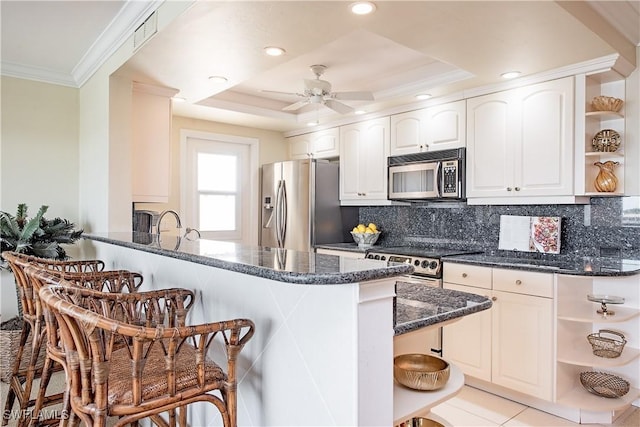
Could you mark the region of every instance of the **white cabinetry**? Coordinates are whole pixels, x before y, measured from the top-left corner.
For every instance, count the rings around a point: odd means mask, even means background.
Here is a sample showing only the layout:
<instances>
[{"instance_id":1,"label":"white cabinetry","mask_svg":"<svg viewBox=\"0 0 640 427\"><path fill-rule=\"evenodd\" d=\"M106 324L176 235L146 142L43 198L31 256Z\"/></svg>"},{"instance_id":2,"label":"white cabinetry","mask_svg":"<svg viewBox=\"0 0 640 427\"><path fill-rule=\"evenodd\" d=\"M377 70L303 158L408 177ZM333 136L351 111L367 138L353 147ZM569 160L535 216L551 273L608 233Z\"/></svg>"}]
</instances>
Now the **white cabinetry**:
<instances>
[{"instance_id":1,"label":"white cabinetry","mask_svg":"<svg viewBox=\"0 0 640 427\"><path fill-rule=\"evenodd\" d=\"M339 157L339 128L332 128L321 131L296 136L288 138L290 159L318 158L319 159Z\"/></svg>"},{"instance_id":2,"label":"white cabinetry","mask_svg":"<svg viewBox=\"0 0 640 427\"><path fill-rule=\"evenodd\" d=\"M640 275L621 277L597 277L557 275L557 382L556 387L557 403L570 407L579 408L581 412L581 419L586 422L609 424L635 400L640 397L639 383L640 379L640 296ZM596 371L612 373L629 381L631 385L630 391L624 396L614 399L596 396L586 391L580 384L579 375L585 371ZM620 356L615 358L607 358L595 356L587 339L588 335L602 329L612 330L623 334L627 342ZM616 313L611 316L604 317L596 312L601 304L588 301L587 294L615 295L625 298L625 303L621 305L608 304L608 309Z\"/></svg>"},{"instance_id":3,"label":"white cabinetry","mask_svg":"<svg viewBox=\"0 0 640 427\"><path fill-rule=\"evenodd\" d=\"M573 140L574 124L574 77L560 79L473 98L467 99L467 196L470 204L574 203L574 145Z\"/></svg>"},{"instance_id":4,"label":"white cabinetry","mask_svg":"<svg viewBox=\"0 0 640 427\"><path fill-rule=\"evenodd\" d=\"M388 116L343 126L340 127L340 199L342 205L386 205L391 204L387 199L387 159L389 155L389 145L390 121Z\"/></svg>"},{"instance_id":5,"label":"white cabinetry","mask_svg":"<svg viewBox=\"0 0 640 427\"><path fill-rule=\"evenodd\" d=\"M468 316L453 324L443 327L443 357L461 368L466 375L548 401L553 399L553 275L542 273L445 263L443 269L444 288L459 290L486 296L492 299L493 305L490 310Z\"/></svg>"},{"instance_id":6,"label":"white cabinetry","mask_svg":"<svg viewBox=\"0 0 640 427\"><path fill-rule=\"evenodd\" d=\"M400 155L428 151L444 150L466 146L466 115L465 100L453 102L391 116L391 132L390 136L391 142L390 155Z\"/></svg>"},{"instance_id":7,"label":"white cabinetry","mask_svg":"<svg viewBox=\"0 0 640 427\"><path fill-rule=\"evenodd\" d=\"M132 96L132 202L149 202L168 203L170 188L171 156L171 122L172 116L171 97L178 93L175 89L160 87L134 82Z\"/></svg>"},{"instance_id":8,"label":"white cabinetry","mask_svg":"<svg viewBox=\"0 0 640 427\"><path fill-rule=\"evenodd\" d=\"M576 85L578 89L576 93L576 131L578 148L584 146L584 173L578 175L579 182L585 195L592 196L619 196L625 194L625 168L628 167L625 156L626 137L625 132L624 104L620 112L606 111L596 111L592 106L591 102L594 97L602 95L625 99L625 79L614 71L599 73L586 76L580 75L576 77ZM618 180L618 184L614 192L598 192L593 184L600 169L593 163L611 161L619 163L615 168L615 174ZM594 136L600 131L606 129L612 129L620 134L622 142L619 148L613 152L598 152L593 146L592 141Z\"/></svg>"}]
</instances>

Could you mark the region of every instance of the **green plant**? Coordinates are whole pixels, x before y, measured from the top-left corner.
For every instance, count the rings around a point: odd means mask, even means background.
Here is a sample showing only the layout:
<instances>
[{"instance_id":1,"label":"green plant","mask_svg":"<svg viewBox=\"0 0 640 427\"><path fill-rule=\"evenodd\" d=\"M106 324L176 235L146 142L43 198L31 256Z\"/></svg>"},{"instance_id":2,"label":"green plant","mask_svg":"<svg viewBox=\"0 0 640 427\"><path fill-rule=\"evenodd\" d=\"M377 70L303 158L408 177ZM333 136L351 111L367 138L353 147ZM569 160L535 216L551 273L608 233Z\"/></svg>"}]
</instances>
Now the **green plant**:
<instances>
[{"instance_id":1,"label":"green plant","mask_svg":"<svg viewBox=\"0 0 640 427\"><path fill-rule=\"evenodd\" d=\"M18 204L16 216L0 210L0 230L1 252L10 251L51 259L63 260L69 258L62 244L72 244L82 236L83 230L74 230L75 225L66 219L56 218L50 220L43 217L49 206L42 205L34 217L28 218L28 208L26 204ZM16 284L16 290L18 297L18 318L22 320L22 307L20 303L19 292ZM1 264L0 268L5 268Z\"/></svg>"},{"instance_id":2,"label":"green plant","mask_svg":"<svg viewBox=\"0 0 640 427\"><path fill-rule=\"evenodd\" d=\"M66 219L56 218L49 220L43 217L49 206L42 205L36 215L29 219L27 212L28 208L26 204L19 204L15 216L3 211L0 213L1 251L8 250L45 258L62 260L67 258L66 250L60 245L73 243L82 236L83 230L74 230L75 225Z\"/></svg>"}]
</instances>

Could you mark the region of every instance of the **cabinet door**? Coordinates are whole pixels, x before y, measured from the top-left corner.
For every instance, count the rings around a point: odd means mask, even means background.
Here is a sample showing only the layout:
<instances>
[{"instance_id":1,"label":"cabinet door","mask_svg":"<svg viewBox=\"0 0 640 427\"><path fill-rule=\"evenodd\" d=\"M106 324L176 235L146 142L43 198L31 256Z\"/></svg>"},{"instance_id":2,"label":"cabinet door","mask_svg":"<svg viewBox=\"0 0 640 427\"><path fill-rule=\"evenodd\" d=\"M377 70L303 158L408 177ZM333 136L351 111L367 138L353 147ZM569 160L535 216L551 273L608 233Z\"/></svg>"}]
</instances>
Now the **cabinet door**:
<instances>
[{"instance_id":1,"label":"cabinet door","mask_svg":"<svg viewBox=\"0 0 640 427\"><path fill-rule=\"evenodd\" d=\"M390 119L390 156L416 153L422 151L426 142L426 133L425 124L426 126L427 113L426 109L423 109L400 114L392 115Z\"/></svg>"},{"instance_id":2,"label":"cabinet door","mask_svg":"<svg viewBox=\"0 0 640 427\"><path fill-rule=\"evenodd\" d=\"M387 160L389 153L389 118L385 117L340 127L340 201L387 201Z\"/></svg>"},{"instance_id":3,"label":"cabinet door","mask_svg":"<svg viewBox=\"0 0 640 427\"><path fill-rule=\"evenodd\" d=\"M464 100L431 107L426 110L426 150L430 151L452 149L466 146L466 104Z\"/></svg>"},{"instance_id":4,"label":"cabinet door","mask_svg":"<svg viewBox=\"0 0 640 427\"><path fill-rule=\"evenodd\" d=\"M467 316L453 323L443 327L443 358L459 367L466 374L487 381L491 381L491 354L492 314L490 309ZM451 289L490 297L490 290L460 285L444 282L443 289Z\"/></svg>"},{"instance_id":5,"label":"cabinet door","mask_svg":"<svg viewBox=\"0 0 640 427\"><path fill-rule=\"evenodd\" d=\"M360 151L359 186L365 198L369 200L387 200L387 161L389 154L389 131L390 127L389 122L389 117L384 117L379 119L370 120L362 123L362 128L359 151Z\"/></svg>"},{"instance_id":6,"label":"cabinet door","mask_svg":"<svg viewBox=\"0 0 640 427\"><path fill-rule=\"evenodd\" d=\"M339 156L339 128L333 128L322 131L311 133L311 148L314 158L330 158Z\"/></svg>"},{"instance_id":7,"label":"cabinet door","mask_svg":"<svg viewBox=\"0 0 640 427\"><path fill-rule=\"evenodd\" d=\"M492 310L492 383L499 385L533 396L550 401L552 397L553 359L553 303L551 299L493 290L494 300Z\"/></svg>"},{"instance_id":8,"label":"cabinet door","mask_svg":"<svg viewBox=\"0 0 640 427\"><path fill-rule=\"evenodd\" d=\"M132 202L148 202L167 203L169 198L171 165L171 98L177 91L173 89L135 83L133 87L132 98Z\"/></svg>"},{"instance_id":9,"label":"cabinet door","mask_svg":"<svg viewBox=\"0 0 640 427\"><path fill-rule=\"evenodd\" d=\"M512 93L504 92L473 98L467 100L467 198L484 197L501 197L508 196L509 190L513 190L513 177L514 173L513 154L513 149L519 142L519 136L517 130L517 114L514 107L514 97Z\"/></svg>"},{"instance_id":10,"label":"cabinet door","mask_svg":"<svg viewBox=\"0 0 640 427\"><path fill-rule=\"evenodd\" d=\"M305 134L287 138L289 145L289 155L291 159L308 159L311 153L310 134Z\"/></svg>"},{"instance_id":11,"label":"cabinet door","mask_svg":"<svg viewBox=\"0 0 640 427\"><path fill-rule=\"evenodd\" d=\"M513 187L521 189L513 195L528 196L572 195L574 175L573 168L573 146L574 88L572 77L547 82L518 89L521 106L522 140L514 162L517 165Z\"/></svg>"}]
</instances>

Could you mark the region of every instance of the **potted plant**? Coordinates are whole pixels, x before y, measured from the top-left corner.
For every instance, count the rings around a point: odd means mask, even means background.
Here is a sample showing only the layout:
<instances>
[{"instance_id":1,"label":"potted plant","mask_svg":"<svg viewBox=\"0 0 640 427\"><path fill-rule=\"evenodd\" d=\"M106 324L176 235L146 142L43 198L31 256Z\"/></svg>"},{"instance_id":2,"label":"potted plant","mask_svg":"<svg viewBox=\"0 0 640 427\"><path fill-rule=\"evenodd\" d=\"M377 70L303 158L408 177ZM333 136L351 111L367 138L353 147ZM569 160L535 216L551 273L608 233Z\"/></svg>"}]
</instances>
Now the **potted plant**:
<instances>
[{"instance_id":1,"label":"potted plant","mask_svg":"<svg viewBox=\"0 0 640 427\"><path fill-rule=\"evenodd\" d=\"M0 211L0 231L1 251L12 251L45 258L63 260L68 258L65 249L62 245L74 243L82 236L83 230L76 230L74 224L65 219L55 218L50 220L43 217L49 207L45 205L41 206L36 215L32 219L28 217L28 208L26 204L19 204L15 217L8 212ZM20 302L19 291L16 284L16 292L18 303L18 316L0 324L3 340L13 340L16 335L15 331L20 331L22 327L22 306ZM0 268L8 268L3 259ZM4 342L3 347L12 344Z\"/></svg>"}]
</instances>

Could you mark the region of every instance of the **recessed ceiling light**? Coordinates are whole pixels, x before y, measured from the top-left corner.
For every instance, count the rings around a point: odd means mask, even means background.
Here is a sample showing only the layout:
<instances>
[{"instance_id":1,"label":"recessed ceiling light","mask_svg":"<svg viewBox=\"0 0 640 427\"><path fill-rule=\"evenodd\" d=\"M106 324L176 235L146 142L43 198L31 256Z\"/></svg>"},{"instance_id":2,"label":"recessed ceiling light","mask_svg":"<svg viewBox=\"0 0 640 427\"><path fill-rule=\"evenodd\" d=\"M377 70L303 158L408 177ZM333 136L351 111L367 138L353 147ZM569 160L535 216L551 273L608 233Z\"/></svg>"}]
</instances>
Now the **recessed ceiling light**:
<instances>
[{"instance_id":1,"label":"recessed ceiling light","mask_svg":"<svg viewBox=\"0 0 640 427\"><path fill-rule=\"evenodd\" d=\"M225 77L223 76L210 76L208 80L214 83L225 83L229 80Z\"/></svg>"},{"instance_id":2,"label":"recessed ceiling light","mask_svg":"<svg viewBox=\"0 0 640 427\"><path fill-rule=\"evenodd\" d=\"M357 115L362 115L366 113L366 111L364 110L358 110L354 111L354 114Z\"/></svg>"},{"instance_id":3,"label":"recessed ceiling light","mask_svg":"<svg viewBox=\"0 0 640 427\"><path fill-rule=\"evenodd\" d=\"M419 100L424 100L428 99L432 97L432 95L427 93L421 93L416 95L415 94L415 98Z\"/></svg>"},{"instance_id":4,"label":"recessed ceiling light","mask_svg":"<svg viewBox=\"0 0 640 427\"><path fill-rule=\"evenodd\" d=\"M511 71L500 74L502 75L500 76L506 79L511 79L517 77L521 74L519 71Z\"/></svg>"},{"instance_id":5,"label":"recessed ceiling light","mask_svg":"<svg viewBox=\"0 0 640 427\"><path fill-rule=\"evenodd\" d=\"M175 96L171 98L174 102L179 102L181 103L186 101L186 98L182 97Z\"/></svg>"},{"instance_id":6,"label":"recessed ceiling light","mask_svg":"<svg viewBox=\"0 0 640 427\"><path fill-rule=\"evenodd\" d=\"M318 121L313 121L311 122L307 122L307 126L310 127L316 126L320 124L319 123Z\"/></svg>"},{"instance_id":7,"label":"recessed ceiling light","mask_svg":"<svg viewBox=\"0 0 640 427\"><path fill-rule=\"evenodd\" d=\"M264 51L267 55L272 56L280 56L284 54L285 50L279 47L272 46L268 46L264 48Z\"/></svg>"},{"instance_id":8,"label":"recessed ceiling light","mask_svg":"<svg viewBox=\"0 0 640 427\"><path fill-rule=\"evenodd\" d=\"M350 9L352 13L359 15L364 15L372 13L377 9L374 3L366 1L358 1L350 5Z\"/></svg>"}]
</instances>

